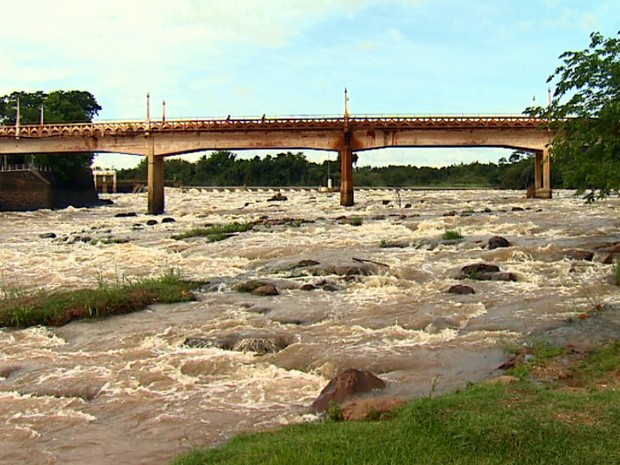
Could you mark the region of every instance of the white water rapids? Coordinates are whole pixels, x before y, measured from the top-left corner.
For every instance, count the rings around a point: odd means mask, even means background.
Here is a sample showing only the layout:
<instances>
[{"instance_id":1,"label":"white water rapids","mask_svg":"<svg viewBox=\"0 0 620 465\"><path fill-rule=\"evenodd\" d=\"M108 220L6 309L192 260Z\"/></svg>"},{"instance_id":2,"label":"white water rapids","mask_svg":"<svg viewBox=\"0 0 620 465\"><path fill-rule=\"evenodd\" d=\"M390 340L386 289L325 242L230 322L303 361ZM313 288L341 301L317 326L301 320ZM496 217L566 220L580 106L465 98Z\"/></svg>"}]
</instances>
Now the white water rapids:
<instances>
[{"instance_id":1,"label":"white water rapids","mask_svg":"<svg viewBox=\"0 0 620 465\"><path fill-rule=\"evenodd\" d=\"M144 194L110 195L115 204L93 209L0 213L0 291L7 295L35 289L77 288L177 271L187 279L211 282L196 302L153 306L142 312L99 320L73 322L61 328L0 329L0 455L3 464L74 464L109 465L164 464L177 454L195 446L220 442L236 433L313 419L307 407L336 372L351 367L371 370L389 382L390 395L427 395L434 382L440 392L495 374L504 356L497 342L543 331L602 302L615 303L619 294L612 280L613 266L600 263L607 253L597 248L620 240L617 198L587 206L570 192L556 192L554 200L526 200L522 191L356 191L356 207L340 208L337 195L306 191L285 191L286 201L268 202L275 192L166 190L166 215L147 216ZM238 335L284 337L292 343L279 353L261 355L214 348L188 348L182 344L187 337L216 338ZM473 296L446 293L462 266L485 261L517 275L517 282L461 281L475 288ZM379 263L373 275L345 279L338 275L318 276L281 271L302 260L314 260L323 265L360 265L353 258ZM213 244L200 237L175 241L171 236L207 225L261 220L261 226ZM233 291L234 284L252 279L271 279L281 291L278 296L259 296ZM593 262L566 258L568 248L596 251ZM503 235L513 246L488 251L485 243L493 235ZM444 230L459 230L463 240L441 241ZM329 285L309 292L299 289L302 284ZM362 218L361 226L354 226L341 216ZM125 212L138 212L137 217L115 217ZM177 221L161 223L164 216ZM53 232L57 238L40 237ZM394 242L402 247L384 247Z\"/></svg>"}]
</instances>

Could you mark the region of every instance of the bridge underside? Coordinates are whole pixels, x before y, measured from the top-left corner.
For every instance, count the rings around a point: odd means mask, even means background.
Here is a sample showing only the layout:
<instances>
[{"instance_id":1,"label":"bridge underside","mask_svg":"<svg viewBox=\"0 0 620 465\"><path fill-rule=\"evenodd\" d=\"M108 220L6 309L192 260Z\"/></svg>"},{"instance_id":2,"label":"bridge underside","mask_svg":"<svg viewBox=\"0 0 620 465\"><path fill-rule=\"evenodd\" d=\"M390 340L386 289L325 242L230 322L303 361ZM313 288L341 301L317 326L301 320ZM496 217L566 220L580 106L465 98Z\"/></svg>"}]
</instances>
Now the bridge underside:
<instances>
[{"instance_id":1,"label":"bridge underside","mask_svg":"<svg viewBox=\"0 0 620 465\"><path fill-rule=\"evenodd\" d=\"M354 205L353 168L353 152L392 147L500 147L535 151L535 179L533 197L551 198L551 165L549 150L553 134L538 124L525 124L528 120L513 119L513 125L495 122L487 126L478 120L469 126L460 120L452 121L452 125L438 124L434 120L382 121L369 123L366 119L350 125L345 118L343 126L332 121L317 124L314 120L302 127L269 127L270 122L258 122L253 130L235 129L235 120L228 126L222 122L217 123L224 129L194 130L150 130L150 126L134 127L130 130L111 132L96 125L84 126L59 135L45 131L46 127L31 127L25 136L0 134L0 154L73 153L77 152L122 153L146 156L148 160L148 211L155 215L164 212L164 158L168 156L207 150L273 149L306 149L336 151L340 153L341 167L340 203L344 206ZM429 122L434 125L427 127L418 127Z\"/></svg>"}]
</instances>

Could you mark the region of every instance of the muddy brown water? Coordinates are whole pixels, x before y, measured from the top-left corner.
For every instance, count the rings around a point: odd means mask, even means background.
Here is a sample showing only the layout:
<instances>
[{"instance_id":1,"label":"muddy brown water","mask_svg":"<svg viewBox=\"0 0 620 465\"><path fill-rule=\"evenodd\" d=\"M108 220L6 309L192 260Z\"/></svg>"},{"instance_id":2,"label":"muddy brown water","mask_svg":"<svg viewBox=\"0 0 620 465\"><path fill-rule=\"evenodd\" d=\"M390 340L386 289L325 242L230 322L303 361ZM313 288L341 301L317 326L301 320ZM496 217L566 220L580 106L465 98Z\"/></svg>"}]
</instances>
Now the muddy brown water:
<instances>
[{"instance_id":1,"label":"muddy brown water","mask_svg":"<svg viewBox=\"0 0 620 465\"><path fill-rule=\"evenodd\" d=\"M432 388L439 393L495 374L505 357L499 343L566 326L565 321L601 302L614 309L619 293L612 280L612 266L600 263L606 254L600 247L620 240L617 198L587 206L570 192L558 191L553 201L526 200L520 191L359 191L354 208L339 207L337 196L315 192L286 192L287 202L266 202L275 192L167 190L167 215L177 221L146 226L145 195L113 195L114 205L93 209L0 213L0 289L6 296L36 288L75 288L158 275L172 269L189 279L209 281L194 303L153 306L142 312L102 320L74 322L62 328L0 329L0 452L3 464L164 464L177 454L194 446L219 443L234 434L314 419L307 408L330 378L345 367L369 368L389 382L388 394L401 396L428 395ZM282 352L262 355L213 348L190 348L182 345L187 337L215 339L231 336L280 337L291 343ZM476 295L446 294L462 266L482 261L497 264L501 270L516 273L518 282L470 282ZM200 238L173 240L171 236L201 226L235 221L262 221L254 230L211 244ZM280 289L280 295L265 297L235 292L234 285L252 279L270 280ZM371 275L346 277L328 273L331 269L370 266ZM567 249L595 250L594 262L578 261L564 257ZM498 233L514 244L510 248L487 250L485 241ZM293 267L302 260L316 260L326 273ZM441 241L444 230L459 230L463 240ZM573 330L554 330L565 339L584 335ZM362 218L362 226L352 226L341 216ZM137 217L116 218L117 213L136 211ZM316 291L299 290L303 284L316 284ZM42 239L41 234L54 232L57 238ZM599 331L593 321L589 331Z\"/></svg>"}]
</instances>

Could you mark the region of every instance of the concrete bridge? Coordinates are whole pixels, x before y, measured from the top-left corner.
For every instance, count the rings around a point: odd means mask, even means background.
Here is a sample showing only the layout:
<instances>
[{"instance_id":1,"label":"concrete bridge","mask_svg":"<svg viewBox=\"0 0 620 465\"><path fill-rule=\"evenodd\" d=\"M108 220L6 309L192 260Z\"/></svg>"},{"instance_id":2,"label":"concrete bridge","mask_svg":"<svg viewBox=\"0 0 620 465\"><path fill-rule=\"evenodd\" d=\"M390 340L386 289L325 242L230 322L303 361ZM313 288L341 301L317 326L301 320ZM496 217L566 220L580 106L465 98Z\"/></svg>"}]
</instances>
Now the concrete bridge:
<instances>
[{"instance_id":1,"label":"concrete bridge","mask_svg":"<svg viewBox=\"0 0 620 465\"><path fill-rule=\"evenodd\" d=\"M353 170L353 153L366 150L393 147L498 147L527 150L535 153L535 198L551 198L551 164L549 150L554 134L549 128L547 120L517 116L437 116L385 117L351 116L346 108L343 117L230 118L222 119L140 121L136 122L120 122L0 126L0 155L13 154L38 154L87 152L135 154L148 157L148 213L157 214L164 212L164 157L207 150L266 149L313 149L339 152L341 165L340 204L351 207L354 203Z\"/></svg>"}]
</instances>

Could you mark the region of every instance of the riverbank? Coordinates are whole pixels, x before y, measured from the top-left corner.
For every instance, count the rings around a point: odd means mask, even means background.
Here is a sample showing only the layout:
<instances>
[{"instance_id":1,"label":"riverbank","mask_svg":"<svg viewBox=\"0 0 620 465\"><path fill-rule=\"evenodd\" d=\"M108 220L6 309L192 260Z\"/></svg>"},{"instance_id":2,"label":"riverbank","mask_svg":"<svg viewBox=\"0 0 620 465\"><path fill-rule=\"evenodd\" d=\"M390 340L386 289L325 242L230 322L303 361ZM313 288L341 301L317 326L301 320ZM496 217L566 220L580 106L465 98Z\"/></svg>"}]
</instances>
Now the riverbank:
<instances>
[{"instance_id":1,"label":"riverbank","mask_svg":"<svg viewBox=\"0 0 620 465\"><path fill-rule=\"evenodd\" d=\"M427 397L415 399L401 409L382 415L369 412L367 421L341 422L328 419L317 423L291 426L277 431L238 436L221 447L193 451L172 461L173 465L236 464L364 464L510 464L555 464L559 465L610 464L620 463L620 447L617 442L620 426L620 343L615 340L584 351L572 345L558 346L541 343L515 348L513 357L507 364L508 374L436 398L431 391Z\"/></svg>"}]
</instances>

